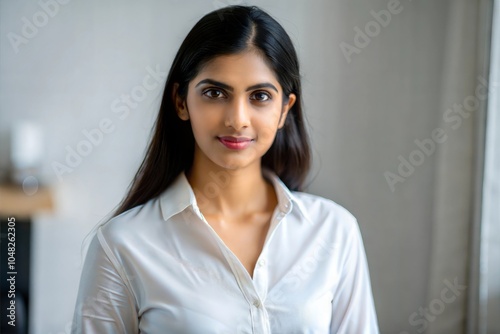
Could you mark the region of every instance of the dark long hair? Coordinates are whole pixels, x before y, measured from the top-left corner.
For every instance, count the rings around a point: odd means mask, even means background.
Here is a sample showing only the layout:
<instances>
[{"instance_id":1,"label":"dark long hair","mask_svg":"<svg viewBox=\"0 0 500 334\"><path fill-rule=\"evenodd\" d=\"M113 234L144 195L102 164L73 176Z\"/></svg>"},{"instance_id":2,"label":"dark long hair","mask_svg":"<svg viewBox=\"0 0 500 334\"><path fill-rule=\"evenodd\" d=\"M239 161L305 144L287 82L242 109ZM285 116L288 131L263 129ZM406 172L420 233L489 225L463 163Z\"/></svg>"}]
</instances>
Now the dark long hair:
<instances>
[{"instance_id":1,"label":"dark long hair","mask_svg":"<svg viewBox=\"0 0 500 334\"><path fill-rule=\"evenodd\" d=\"M302 112L301 87L298 58L291 39L280 24L260 8L253 6L229 6L209 13L199 20L184 40L173 61L167 80L158 116L154 126L154 133L144 158L129 188L128 193L119 206L114 215L118 215L159 195L169 186L182 171L189 170L193 162L195 142L190 123L180 119L176 113L172 93L175 82L179 84L178 93L182 98L186 98L189 83L207 62L218 56L234 54L244 51L250 46L257 49L264 55L267 62L276 75L286 97L292 93L296 95L295 103L288 113L284 126L279 130L271 147L262 158L261 164L275 172L290 190L301 190L310 168L311 159L310 146Z\"/></svg>"}]
</instances>

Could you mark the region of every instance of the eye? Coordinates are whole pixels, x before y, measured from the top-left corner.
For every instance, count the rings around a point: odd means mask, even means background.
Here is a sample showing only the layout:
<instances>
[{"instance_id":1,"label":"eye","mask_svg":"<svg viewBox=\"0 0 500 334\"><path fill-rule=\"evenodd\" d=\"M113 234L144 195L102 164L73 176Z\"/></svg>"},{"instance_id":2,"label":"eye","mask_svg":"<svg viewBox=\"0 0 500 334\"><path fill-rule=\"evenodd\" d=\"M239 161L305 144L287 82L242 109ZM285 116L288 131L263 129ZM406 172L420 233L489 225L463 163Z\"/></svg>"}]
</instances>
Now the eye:
<instances>
[{"instance_id":1,"label":"eye","mask_svg":"<svg viewBox=\"0 0 500 334\"><path fill-rule=\"evenodd\" d=\"M267 101L272 99L271 95L269 93L262 91L258 91L260 92L255 92L250 98L251 100L255 100L261 102Z\"/></svg>"},{"instance_id":2,"label":"eye","mask_svg":"<svg viewBox=\"0 0 500 334\"><path fill-rule=\"evenodd\" d=\"M221 90L212 88L206 90L201 94L211 99L220 99L225 97L224 93Z\"/></svg>"}]
</instances>

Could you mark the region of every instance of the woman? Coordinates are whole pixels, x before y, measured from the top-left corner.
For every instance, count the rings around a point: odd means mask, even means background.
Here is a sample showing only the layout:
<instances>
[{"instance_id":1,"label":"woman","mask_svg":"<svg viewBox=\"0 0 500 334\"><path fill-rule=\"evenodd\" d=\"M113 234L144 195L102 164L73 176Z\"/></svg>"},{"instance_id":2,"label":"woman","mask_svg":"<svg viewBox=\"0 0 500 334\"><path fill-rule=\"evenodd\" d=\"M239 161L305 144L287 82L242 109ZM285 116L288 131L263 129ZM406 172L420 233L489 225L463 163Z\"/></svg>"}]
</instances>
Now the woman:
<instances>
[{"instance_id":1,"label":"woman","mask_svg":"<svg viewBox=\"0 0 500 334\"><path fill-rule=\"evenodd\" d=\"M172 64L151 143L127 195L111 220L98 228L87 253L81 280L73 327L75 333L377 333L378 329L365 254L357 222L350 213L330 200L300 192L310 166L310 150L302 113L299 65L292 42L280 24L257 7L231 6L207 14L192 29L182 44Z\"/></svg>"}]
</instances>

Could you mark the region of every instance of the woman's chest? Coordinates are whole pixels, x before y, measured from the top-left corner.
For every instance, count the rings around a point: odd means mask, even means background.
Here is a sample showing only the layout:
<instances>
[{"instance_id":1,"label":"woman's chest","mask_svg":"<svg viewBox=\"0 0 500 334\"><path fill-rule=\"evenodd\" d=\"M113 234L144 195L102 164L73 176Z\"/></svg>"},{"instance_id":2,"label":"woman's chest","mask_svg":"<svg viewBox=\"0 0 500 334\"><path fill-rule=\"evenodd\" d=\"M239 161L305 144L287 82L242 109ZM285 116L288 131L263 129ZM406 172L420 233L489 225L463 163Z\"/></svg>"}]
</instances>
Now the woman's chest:
<instances>
[{"instance_id":1,"label":"woman's chest","mask_svg":"<svg viewBox=\"0 0 500 334\"><path fill-rule=\"evenodd\" d=\"M256 263L263 249L265 243L266 237L269 232L269 228L271 220L271 214L267 214L230 221L229 220L214 216L204 216L207 222L220 239L225 247L236 257L245 268L252 278Z\"/></svg>"},{"instance_id":2,"label":"woman's chest","mask_svg":"<svg viewBox=\"0 0 500 334\"><path fill-rule=\"evenodd\" d=\"M167 333L263 333L271 332L276 333L327 333L331 319L333 298L331 284L336 278L321 265L324 259L323 255L317 252L312 254L318 262L318 266L312 266L310 256L298 257L292 261L272 251L270 256L266 255L267 265L257 271L254 280L250 280L237 270L238 263L208 249L204 252L199 249L196 251L184 252L182 258L172 255L173 251L156 251L155 261L148 263L140 261L144 266L137 277L131 281L133 290L136 295L140 320L140 328L143 333L156 333L168 328Z\"/></svg>"}]
</instances>

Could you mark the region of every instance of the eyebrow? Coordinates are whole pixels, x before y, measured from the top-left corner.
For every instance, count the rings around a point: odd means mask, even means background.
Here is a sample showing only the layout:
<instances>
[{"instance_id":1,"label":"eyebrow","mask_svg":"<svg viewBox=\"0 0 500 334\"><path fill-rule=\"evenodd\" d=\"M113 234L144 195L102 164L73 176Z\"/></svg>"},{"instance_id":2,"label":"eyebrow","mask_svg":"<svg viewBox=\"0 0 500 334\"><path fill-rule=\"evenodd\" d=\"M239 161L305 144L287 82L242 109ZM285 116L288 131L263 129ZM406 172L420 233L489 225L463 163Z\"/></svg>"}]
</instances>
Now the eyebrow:
<instances>
[{"instance_id":1,"label":"eyebrow","mask_svg":"<svg viewBox=\"0 0 500 334\"><path fill-rule=\"evenodd\" d=\"M218 87L225 89L229 91L234 91L233 87L227 84L211 79L202 79L195 87L195 88L203 84L211 84ZM260 83L249 87L245 90L248 91L253 90L261 88L269 88L274 90L278 93L279 93L277 88L272 84L267 82L263 83Z\"/></svg>"}]
</instances>

